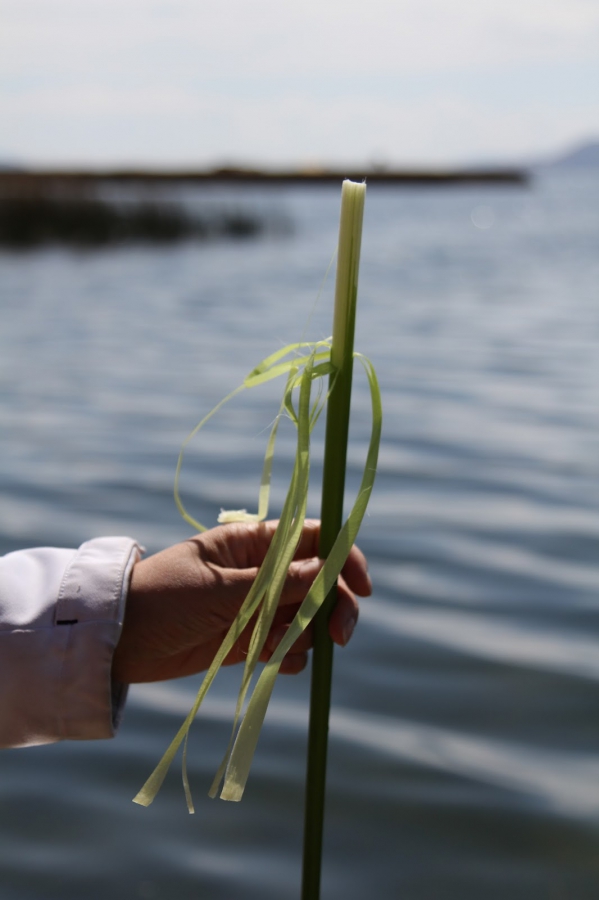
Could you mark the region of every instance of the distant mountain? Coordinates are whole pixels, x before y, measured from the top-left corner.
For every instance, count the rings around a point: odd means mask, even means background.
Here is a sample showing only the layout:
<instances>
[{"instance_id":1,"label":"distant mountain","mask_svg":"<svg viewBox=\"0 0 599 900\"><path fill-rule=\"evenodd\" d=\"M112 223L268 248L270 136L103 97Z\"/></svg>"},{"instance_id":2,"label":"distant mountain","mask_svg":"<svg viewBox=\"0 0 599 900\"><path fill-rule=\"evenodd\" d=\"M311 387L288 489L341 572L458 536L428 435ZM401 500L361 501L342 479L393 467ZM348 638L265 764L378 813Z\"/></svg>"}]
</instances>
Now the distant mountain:
<instances>
[{"instance_id":1,"label":"distant mountain","mask_svg":"<svg viewBox=\"0 0 599 900\"><path fill-rule=\"evenodd\" d=\"M599 167L599 140L594 141L588 141L564 154L557 157L544 164L546 166L564 168L582 168Z\"/></svg>"}]
</instances>

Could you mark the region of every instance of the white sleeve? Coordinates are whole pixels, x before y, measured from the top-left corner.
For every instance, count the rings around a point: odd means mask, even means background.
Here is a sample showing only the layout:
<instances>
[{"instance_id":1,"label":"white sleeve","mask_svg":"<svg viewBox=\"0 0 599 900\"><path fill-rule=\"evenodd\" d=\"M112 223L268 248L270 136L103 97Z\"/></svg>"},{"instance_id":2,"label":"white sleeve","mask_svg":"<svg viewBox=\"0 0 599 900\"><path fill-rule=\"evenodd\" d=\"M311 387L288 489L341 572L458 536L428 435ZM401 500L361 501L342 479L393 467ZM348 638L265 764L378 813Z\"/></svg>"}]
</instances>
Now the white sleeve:
<instances>
[{"instance_id":1,"label":"white sleeve","mask_svg":"<svg viewBox=\"0 0 599 900\"><path fill-rule=\"evenodd\" d=\"M142 549L128 537L103 537L86 542L78 549L39 548L14 552L0 558L0 747L18 747L70 739L108 738L114 735L122 713L128 687L111 682L111 669L114 650L120 635L131 571Z\"/></svg>"}]
</instances>

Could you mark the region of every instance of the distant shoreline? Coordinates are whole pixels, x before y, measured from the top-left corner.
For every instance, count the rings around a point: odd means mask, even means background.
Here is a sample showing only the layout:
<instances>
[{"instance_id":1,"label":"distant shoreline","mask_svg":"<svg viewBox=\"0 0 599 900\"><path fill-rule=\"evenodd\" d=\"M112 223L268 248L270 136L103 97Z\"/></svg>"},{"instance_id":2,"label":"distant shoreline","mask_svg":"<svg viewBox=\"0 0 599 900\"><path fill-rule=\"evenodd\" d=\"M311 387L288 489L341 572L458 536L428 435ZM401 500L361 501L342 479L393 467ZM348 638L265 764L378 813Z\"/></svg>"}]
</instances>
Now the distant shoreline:
<instances>
[{"instance_id":1,"label":"distant shoreline","mask_svg":"<svg viewBox=\"0 0 599 900\"><path fill-rule=\"evenodd\" d=\"M144 170L138 169L92 170L25 170L13 169L0 172L0 189L25 190L29 189L91 187L95 185L115 183L125 184L164 185L213 183L218 184L283 185L287 184L314 185L339 184L345 177L357 181L365 180L370 184L384 184L445 185L470 183L477 184L506 184L525 185L530 179L530 172L523 168L507 168L432 170L351 169L325 170L260 170L230 167L207 170Z\"/></svg>"}]
</instances>

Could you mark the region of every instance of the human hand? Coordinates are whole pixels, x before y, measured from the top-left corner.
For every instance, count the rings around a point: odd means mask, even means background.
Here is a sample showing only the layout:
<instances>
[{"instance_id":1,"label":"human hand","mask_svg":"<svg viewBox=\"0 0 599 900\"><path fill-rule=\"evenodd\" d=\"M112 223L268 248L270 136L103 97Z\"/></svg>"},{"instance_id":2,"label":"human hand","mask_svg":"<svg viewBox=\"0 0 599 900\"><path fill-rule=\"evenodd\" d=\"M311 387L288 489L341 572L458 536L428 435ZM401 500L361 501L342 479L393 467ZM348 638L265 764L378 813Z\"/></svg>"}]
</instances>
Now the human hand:
<instances>
[{"instance_id":1,"label":"human hand","mask_svg":"<svg viewBox=\"0 0 599 900\"><path fill-rule=\"evenodd\" d=\"M235 523L214 528L137 563L133 569L121 637L114 653L113 678L122 683L157 681L186 676L208 668L235 618L256 576L278 523L270 521L261 523ZM322 565L318 557L320 522L307 519L294 560L290 568L268 638L260 658L266 662L284 635ZM358 605L355 595L368 596L372 590L364 554L354 545L347 560L338 583L338 597L329 622L329 632L333 641L342 646L348 642L358 617ZM304 669L312 642L312 630L309 626L290 650L281 665L281 673L294 674ZM225 659L225 665L241 662L246 657L254 621L252 620Z\"/></svg>"}]
</instances>

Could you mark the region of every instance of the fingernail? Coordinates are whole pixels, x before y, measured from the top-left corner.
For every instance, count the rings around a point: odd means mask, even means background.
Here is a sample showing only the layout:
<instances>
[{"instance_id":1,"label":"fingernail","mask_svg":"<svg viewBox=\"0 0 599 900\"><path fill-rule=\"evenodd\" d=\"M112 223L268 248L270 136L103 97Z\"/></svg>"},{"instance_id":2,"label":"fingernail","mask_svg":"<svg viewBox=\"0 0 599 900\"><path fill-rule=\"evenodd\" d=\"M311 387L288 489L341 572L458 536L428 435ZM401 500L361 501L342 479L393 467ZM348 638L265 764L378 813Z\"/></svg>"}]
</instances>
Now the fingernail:
<instances>
[{"instance_id":1,"label":"fingernail","mask_svg":"<svg viewBox=\"0 0 599 900\"><path fill-rule=\"evenodd\" d=\"M342 638L342 645L345 646L349 641L352 635L354 630L357 623L357 619L355 616L351 616L344 624L342 628L341 634Z\"/></svg>"}]
</instances>

